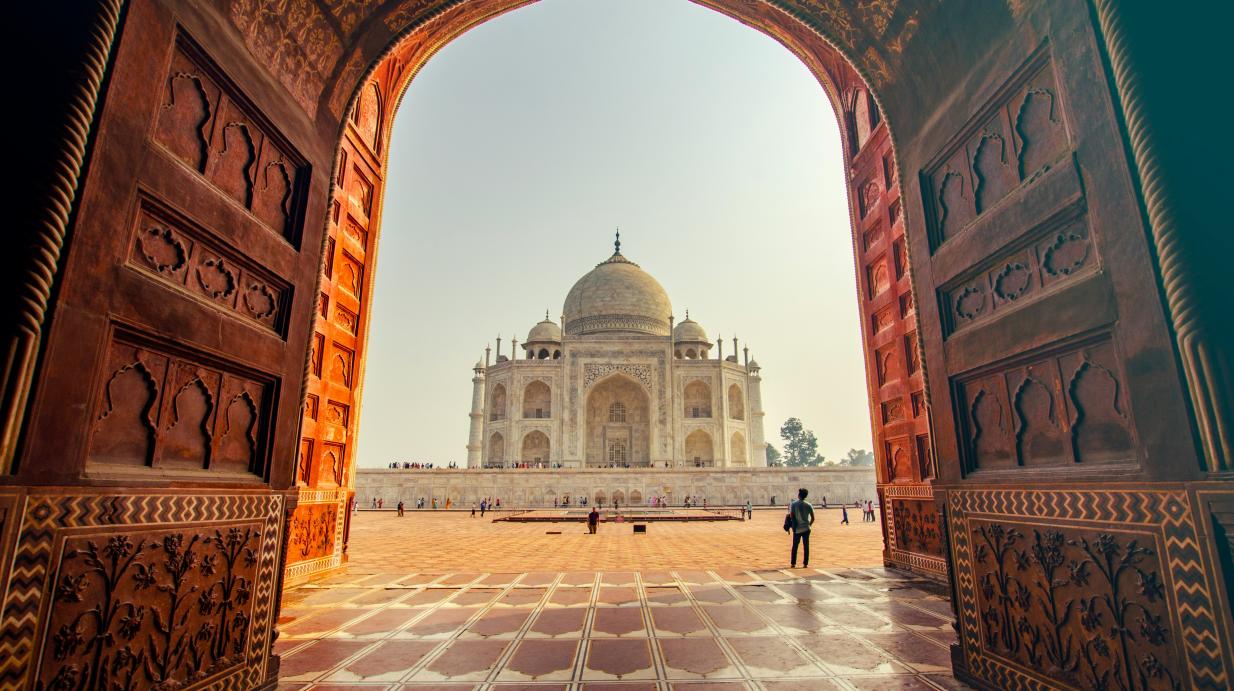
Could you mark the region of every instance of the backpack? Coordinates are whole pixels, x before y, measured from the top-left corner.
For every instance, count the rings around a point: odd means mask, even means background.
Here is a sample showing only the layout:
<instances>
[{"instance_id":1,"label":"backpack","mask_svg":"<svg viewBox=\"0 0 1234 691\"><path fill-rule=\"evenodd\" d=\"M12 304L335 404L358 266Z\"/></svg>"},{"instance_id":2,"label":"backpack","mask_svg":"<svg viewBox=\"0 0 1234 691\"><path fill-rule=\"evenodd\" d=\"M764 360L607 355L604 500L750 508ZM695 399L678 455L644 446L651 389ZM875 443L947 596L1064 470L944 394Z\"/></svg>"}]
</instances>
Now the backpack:
<instances>
[{"instance_id":1,"label":"backpack","mask_svg":"<svg viewBox=\"0 0 1234 691\"><path fill-rule=\"evenodd\" d=\"M786 515L784 521L783 528L785 532L792 530L794 526L794 520L793 515L791 509Z\"/></svg>"}]
</instances>

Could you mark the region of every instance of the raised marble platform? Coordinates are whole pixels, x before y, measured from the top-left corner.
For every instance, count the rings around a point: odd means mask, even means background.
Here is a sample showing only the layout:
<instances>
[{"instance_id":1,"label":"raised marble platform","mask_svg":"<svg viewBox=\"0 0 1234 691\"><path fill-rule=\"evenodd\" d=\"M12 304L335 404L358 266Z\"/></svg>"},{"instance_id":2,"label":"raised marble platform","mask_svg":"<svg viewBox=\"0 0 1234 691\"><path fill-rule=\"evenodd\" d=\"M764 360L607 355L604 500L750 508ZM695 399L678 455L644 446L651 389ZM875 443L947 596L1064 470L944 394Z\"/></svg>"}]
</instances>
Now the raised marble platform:
<instances>
[{"instance_id":1,"label":"raised marble platform","mask_svg":"<svg viewBox=\"0 0 1234 691\"><path fill-rule=\"evenodd\" d=\"M441 469L427 470L359 468L355 480L356 498L361 507L368 508L375 497L382 500L385 508L393 508L401 499L410 507L421 497L429 504L435 497L442 507L448 498L453 508L467 508L485 498L501 499L503 508L553 508L554 501L569 497L573 506L578 497L585 496L594 504L610 505L615 496L622 507L647 506L653 496L664 497L671 506L680 507L686 498L707 499L711 506L740 506L749 501L755 506L786 505L800 487L808 488L812 503L845 503L876 498L874 468L773 468L727 469L664 468L638 469L511 469L503 470Z\"/></svg>"}]
</instances>

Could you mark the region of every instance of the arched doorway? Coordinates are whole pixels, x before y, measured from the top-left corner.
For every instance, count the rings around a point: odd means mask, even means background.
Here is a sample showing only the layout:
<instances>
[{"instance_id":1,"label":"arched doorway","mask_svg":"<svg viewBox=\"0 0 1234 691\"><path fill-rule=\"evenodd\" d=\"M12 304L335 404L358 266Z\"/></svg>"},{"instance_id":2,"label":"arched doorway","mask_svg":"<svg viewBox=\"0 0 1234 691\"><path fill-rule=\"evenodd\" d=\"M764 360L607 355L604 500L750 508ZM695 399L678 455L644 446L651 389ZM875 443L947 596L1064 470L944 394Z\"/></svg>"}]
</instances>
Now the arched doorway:
<instances>
[{"instance_id":1,"label":"arched doorway","mask_svg":"<svg viewBox=\"0 0 1234 691\"><path fill-rule=\"evenodd\" d=\"M740 432L734 432L731 438L729 461L730 465L735 466L743 467L747 465L747 444L745 436Z\"/></svg>"},{"instance_id":2,"label":"arched doorway","mask_svg":"<svg viewBox=\"0 0 1234 691\"><path fill-rule=\"evenodd\" d=\"M692 432L686 437L684 445L684 462L686 466L703 467L711 467L714 463L714 443L710 434L700 429Z\"/></svg>"},{"instance_id":3,"label":"arched doorway","mask_svg":"<svg viewBox=\"0 0 1234 691\"><path fill-rule=\"evenodd\" d=\"M488 464L495 466L499 466L505 463L505 443L504 436L500 433L495 433L490 436L489 445Z\"/></svg>"},{"instance_id":4,"label":"arched doorway","mask_svg":"<svg viewBox=\"0 0 1234 691\"><path fill-rule=\"evenodd\" d=\"M551 417L552 412L551 397L551 391L547 384L541 381L533 381L524 388L523 399L523 411L522 415L524 419L538 419Z\"/></svg>"},{"instance_id":5,"label":"arched doorway","mask_svg":"<svg viewBox=\"0 0 1234 691\"><path fill-rule=\"evenodd\" d=\"M586 465L590 467L644 467L650 464L651 433L650 418L650 397L635 380L617 373L593 385L587 395L585 427Z\"/></svg>"},{"instance_id":6,"label":"arched doorway","mask_svg":"<svg viewBox=\"0 0 1234 691\"><path fill-rule=\"evenodd\" d=\"M1180 605L1157 592L1188 592L1186 624L1169 627L1151 670L1191 684L1226 685L1233 656L1216 620L1230 575L1214 557L1230 471L1228 345L1213 336L1205 304L1220 304L1220 283L1186 270L1212 253L1203 232L1181 230L1174 201L1188 185L1163 183L1154 132L1178 131L1141 104L1177 100L1138 79L1125 21L1135 11L1115 3L975 3L961 19L953 6L904 0L883 13L864 7L709 0L707 4L775 37L798 54L829 91L846 126L851 205L882 498L897 529L887 541L886 562L939 573L947 542L960 610L958 663L985 685L1016 683L1072 683L1064 672L1043 669L1023 647L983 640L977 613L998 612L978 584L1006 570L975 546L992 533L1030 535L1045 519L1062 558L1082 563L1084 543L1130 551L1130 543L1166 545L1138 566L1163 584L1128 596L1167 622L1181 622ZM443 41L521 2L425 3L406 13L380 3L336 16L322 3L285 15L242 3L223 5L101 2L48 8L65 18L30 27L77 69L41 71L57 98L28 100L60 108L46 129L47 155L25 158L48 174L35 195L13 195L38 221L15 224L14 319L6 320L3 457L14 527L1 562L59 574L76 550L46 550L46 536L84 529L140 541L173 528L208 539L201 507L219 508L253 551L257 605L273 613L285 526L311 521L342 527L319 552L293 563L296 578L340 566L350 488L317 485L293 468L298 449L312 459L330 442L347 478L355 454L325 413L330 400L350 428L364 371L364 315L379 219L387 116L410 75ZM227 435L227 419L198 404L184 423L162 417L195 376L220 407L247 400L261 413L244 436L251 458L238 484L207 441ZM5 625L18 638L7 679L49 682L55 668L30 664L51 636L25 620L53 597L46 580L6 594ZM263 685L271 630L268 621L253 627L245 679ZM110 389L137 389L142 414L112 418ZM915 453L931 448L941 493L933 493ZM211 431L166 447L160 434L172 426ZM157 470L168 459L192 466L175 486ZM894 540L912 526L928 526L911 546ZM99 433L100 423L124 419L124 434ZM1014 615L1039 628L1041 614L1026 607ZM1032 451L1060 437L1062 454ZM1181 639L1213 641L1184 653ZM69 17L89 32L59 31ZM302 499L284 516L288 491ZM294 530L291 554L307 546ZM104 500L108 511L75 510ZM900 145L891 157L891 122Z\"/></svg>"},{"instance_id":7,"label":"arched doorway","mask_svg":"<svg viewBox=\"0 0 1234 691\"><path fill-rule=\"evenodd\" d=\"M524 463L540 465L547 465L550 460L550 442L548 437L543 431L535 430L526 434L523 439L520 460Z\"/></svg>"},{"instance_id":8,"label":"arched doorway","mask_svg":"<svg viewBox=\"0 0 1234 691\"><path fill-rule=\"evenodd\" d=\"M707 383L700 380L689 382L684 388L683 395L684 416L691 418L711 418L711 390Z\"/></svg>"}]
</instances>

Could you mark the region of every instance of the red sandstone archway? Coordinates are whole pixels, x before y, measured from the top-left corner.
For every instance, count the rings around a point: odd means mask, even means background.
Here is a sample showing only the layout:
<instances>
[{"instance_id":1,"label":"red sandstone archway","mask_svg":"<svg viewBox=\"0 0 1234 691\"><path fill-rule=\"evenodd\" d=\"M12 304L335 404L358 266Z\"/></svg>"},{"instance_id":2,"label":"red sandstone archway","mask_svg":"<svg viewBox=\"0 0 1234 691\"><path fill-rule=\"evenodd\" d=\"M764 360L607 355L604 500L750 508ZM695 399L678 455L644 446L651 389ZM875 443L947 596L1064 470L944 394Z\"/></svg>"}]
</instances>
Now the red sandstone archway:
<instances>
[{"instance_id":1,"label":"red sandstone archway","mask_svg":"<svg viewBox=\"0 0 1234 691\"><path fill-rule=\"evenodd\" d=\"M1234 396L1228 345L1215 338L1203 305L1221 304L1215 289L1186 271L1211 250L1178 220L1175 187L1163 180L1151 113L1143 104L1171 99L1139 84L1119 3L704 1L782 42L818 76L843 125L881 496L888 507L886 561L938 574L946 552L957 617L956 674L988 688L1085 685L1090 678L1148 675L1195 687L1228 688L1234 669L1228 546L1213 537L1230 533L1230 403ZM279 666L271 651L281 585L338 567L345 555L357 388L364 375L364 350L390 113L419 65L450 39L523 0L380 0L367 4L304 3L287 13L259 5L105 0L47 9L48 26L29 25L72 69L39 69L57 118L28 126L48 150L30 160L42 187L14 201L35 211L18 223L3 376L0 686L56 686L70 673L97 687L108 631L54 654L52 634L116 598L158 608L168 573L156 559L189 544L226 568L186 572L184 584L201 592L243 581L248 599L231 603L246 625L222 630L207 655L219 684L270 688ZM1143 613L1149 636L1128 626L1089 628L1016 593L1037 592L1067 612L1088 596L1118 592ZM139 593L127 578L107 588L85 556L104 547L155 581ZM1144 588L1100 575L1099 555L1130 555ZM1089 656L1081 672L1068 664L1099 640L1121 657ZM179 628L201 632L213 621L193 609ZM160 635L147 615L133 640ZM1064 643L1044 653L1033 641L1051 635ZM193 669L169 669L167 681L188 682Z\"/></svg>"}]
</instances>

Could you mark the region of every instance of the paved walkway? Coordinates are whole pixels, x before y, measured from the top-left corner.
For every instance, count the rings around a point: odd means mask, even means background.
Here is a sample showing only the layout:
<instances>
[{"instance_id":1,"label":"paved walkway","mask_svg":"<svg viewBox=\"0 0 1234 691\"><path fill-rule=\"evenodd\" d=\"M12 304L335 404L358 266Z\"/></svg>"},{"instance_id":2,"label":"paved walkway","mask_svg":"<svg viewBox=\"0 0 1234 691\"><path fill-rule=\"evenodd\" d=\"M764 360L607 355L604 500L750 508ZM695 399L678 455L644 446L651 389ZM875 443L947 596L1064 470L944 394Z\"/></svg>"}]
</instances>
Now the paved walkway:
<instances>
[{"instance_id":1,"label":"paved walkway","mask_svg":"<svg viewBox=\"0 0 1234 691\"><path fill-rule=\"evenodd\" d=\"M779 512L768 512L751 523L651 525L652 534L636 536L610 524L598 535L544 535L545 526L504 524L501 532L461 514L398 518L390 514L362 514L353 520L352 567L344 574L285 593L277 652L282 656L282 689L426 691L775 691L963 688L949 676L949 646L954 640L946 594L935 585L895 571L840 563L878 552L878 526L852 524L850 534L821 527L816 538L836 534L830 554L810 569L784 569L785 534L779 529ZM470 569L438 568L440 559L451 564L470 562ZM871 548L857 538L862 530L874 542Z\"/></svg>"},{"instance_id":2,"label":"paved walkway","mask_svg":"<svg viewBox=\"0 0 1234 691\"><path fill-rule=\"evenodd\" d=\"M782 528L784 509L757 509L753 521L649 523L646 534L634 534L630 524L604 523L595 536L588 535L583 523L558 523L554 524L494 522L457 511L409 511L401 518L393 511L361 511L353 516L349 554L352 572L401 570L442 571L606 570L728 567L767 568L787 566L789 538ZM881 565L882 534L879 523L861 523L859 511L850 511L850 525L841 526L839 510L818 510L812 541L814 567Z\"/></svg>"}]
</instances>

